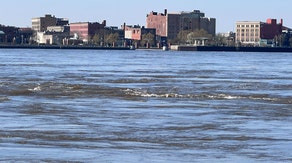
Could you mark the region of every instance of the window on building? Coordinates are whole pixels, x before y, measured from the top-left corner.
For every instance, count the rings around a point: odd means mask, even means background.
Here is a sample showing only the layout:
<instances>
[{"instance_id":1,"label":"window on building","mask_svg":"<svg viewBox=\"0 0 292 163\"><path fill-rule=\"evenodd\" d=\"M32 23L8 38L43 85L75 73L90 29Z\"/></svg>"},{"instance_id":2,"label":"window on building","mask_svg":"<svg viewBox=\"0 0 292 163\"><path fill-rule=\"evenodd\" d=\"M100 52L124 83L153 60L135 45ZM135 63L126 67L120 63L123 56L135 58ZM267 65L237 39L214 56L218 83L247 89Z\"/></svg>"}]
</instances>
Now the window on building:
<instances>
[{"instance_id":1,"label":"window on building","mask_svg":"<svg viewBox=\"0 0 292 163\"><path fill-rule=\"evenodd\" d=\"M246 25L247 28L249 28L249 25Z\"/></svg>"},{"instance_id":2,"label":"window on building","mask_svg":"<svg viewBox=\"0 0 292 163\"><path fill-rule=\"evenodd\" d=\"M254 28L254 25L251 25L252 28Z\"/></svg>"},{"instance_id":3,"label":"window on building","mask_svg":"<svg viewBox=\"0 0 292 163\"><path fill-rule=\"evenodd\" d=\"M241 25L241 27L245 27L245 25Z\"/></svg>"}]
</instances>

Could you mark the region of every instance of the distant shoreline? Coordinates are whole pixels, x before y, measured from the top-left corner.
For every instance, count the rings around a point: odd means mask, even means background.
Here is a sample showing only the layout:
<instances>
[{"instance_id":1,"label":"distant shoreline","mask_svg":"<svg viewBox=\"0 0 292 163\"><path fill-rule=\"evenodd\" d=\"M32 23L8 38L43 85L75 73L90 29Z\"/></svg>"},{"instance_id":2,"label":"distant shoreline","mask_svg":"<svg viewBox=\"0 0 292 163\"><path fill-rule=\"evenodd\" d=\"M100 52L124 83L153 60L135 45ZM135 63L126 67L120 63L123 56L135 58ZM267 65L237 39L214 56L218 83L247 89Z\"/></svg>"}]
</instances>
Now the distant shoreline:
<instances>
[{"instance_id":1,"label":"distant shoreline","mask_svg":"<svg viewBox=\"0 0 292 163\"><path fill-rule=\"evenodd\" d=\"M207 51L214 52L279 52L292 53L292 48L286 47L240 47L220 46L194 46L178 45L174 45L168 50L177 51L188 51L209 52ZM102 47L94 46L74 45L8 45L2 44L1 46L0 44L0 49L55 49L82 50L134 50L133 48L129 47ZM139 48L136 50L161 50L163 49L155 48Z\"/></svg>"},{"instance_id":2,"label":"distant shoreline","mask_svg":"<svg viewBox=\"0 0 292 163\"><path fill-rule=\"evenodd\" d=\"M0 49L76 49L76 50L78 49L83 50L81 49L88 50L131 50L131 48L129 47L104 47L90 46L68 45L69 46L65 45L0 45Z\"/></svg>"},{"instance_id":3,"label":"distant shoreline","mask_svg":"<svg viewBox=\"0 0 292 163\"><path fill-rule=\"evenodd\" d=\"M183 46L177 45L179 46L173 46L172 45L171 50L182 51L205 51L230 52L283 52L290 53L292 52L292 48L284 47L239 47L221 46Z\"/></svg>"}]
</instances>

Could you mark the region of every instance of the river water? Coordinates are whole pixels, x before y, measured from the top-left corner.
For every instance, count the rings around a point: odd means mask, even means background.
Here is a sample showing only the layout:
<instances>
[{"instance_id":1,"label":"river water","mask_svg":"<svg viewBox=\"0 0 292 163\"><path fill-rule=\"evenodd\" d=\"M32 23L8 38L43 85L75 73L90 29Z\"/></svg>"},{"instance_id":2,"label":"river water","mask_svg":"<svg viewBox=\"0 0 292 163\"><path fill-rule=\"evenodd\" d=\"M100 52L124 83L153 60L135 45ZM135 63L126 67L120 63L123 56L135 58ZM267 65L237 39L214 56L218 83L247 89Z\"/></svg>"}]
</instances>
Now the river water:
<instances>
[{"instance_id":1,"label":"river water","mask_svg":"<svg viewBox=\"0 0 292 163\"><path fill-rule=\"evenodd\" d=\"M249 53L215 52L185 52L140 50L132 51L58 50L7 50L0 50L0 154L0 162L185 162L292 162L292 53Z\"/></svg>"}]
</instances>

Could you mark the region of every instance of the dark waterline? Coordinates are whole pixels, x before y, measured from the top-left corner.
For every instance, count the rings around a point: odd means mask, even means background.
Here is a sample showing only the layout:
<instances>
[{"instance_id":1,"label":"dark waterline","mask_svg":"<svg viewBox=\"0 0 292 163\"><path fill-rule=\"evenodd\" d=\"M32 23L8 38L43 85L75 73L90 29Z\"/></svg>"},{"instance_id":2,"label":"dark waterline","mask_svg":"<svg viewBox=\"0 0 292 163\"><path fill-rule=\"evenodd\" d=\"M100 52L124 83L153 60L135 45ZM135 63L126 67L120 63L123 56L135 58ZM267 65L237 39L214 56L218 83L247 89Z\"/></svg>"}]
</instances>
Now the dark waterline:
<instances>
[{"instance_id":1,"label":"dark waterline","mask_svg":"<svg viewBox=\"0 0 292 163\"><path fill-rule=\"evenodd\" d=\"M60 50L16 50L0 49L0 112L1 116L0 139L0 161L15 162L23 161L28 162L213 162L292 162L292 93L292 55L288 53L181 52L166 51L120 51Z\"/></svg>"}]
</instances>

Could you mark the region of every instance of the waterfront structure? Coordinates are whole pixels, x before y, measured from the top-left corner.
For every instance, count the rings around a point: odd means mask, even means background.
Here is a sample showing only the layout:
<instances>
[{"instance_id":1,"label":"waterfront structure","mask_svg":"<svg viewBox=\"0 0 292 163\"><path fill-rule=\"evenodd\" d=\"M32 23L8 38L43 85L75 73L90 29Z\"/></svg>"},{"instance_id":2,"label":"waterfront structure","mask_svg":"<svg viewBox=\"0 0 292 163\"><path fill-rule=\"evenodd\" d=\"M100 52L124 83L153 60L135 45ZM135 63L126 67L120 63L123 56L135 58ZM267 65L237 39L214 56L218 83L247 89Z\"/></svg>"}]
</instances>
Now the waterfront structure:
<instances>
[{"instance_id":1,"label":"waterfront structure","mask_svg":"<svg viewBox=\"0 0 292 163\"><path fill-rule=\"evenodd\" d=\"M32 29L37 32L45 32L47 29L47 27L52 26L62 26L67 25L69 24L69 20L65 18L57 18L54 16L48 14L43 17L32 18L31 20L32 22Z\"/></svg>"},{"instance_id":2,"label":"waterfront structure","mask_svg":"<svg viewBox=\"0 0 292 163\"><path fill-rule=\"evenodd\" d=\"M58 18L49 14L48 14L43 17L32 18L31 20L32 22L32 30L34 31L34 35L33 39L36 43L41 44L59 44L63 38L64 35L66 35L66 37L69 37L69 32L67 35L65 28L67 29L69 22L69 20L65 18Z\"/></svg>"},{"instance_id":3,"label":"waterfront structure","mask_svg":"<svg viewBox=\"0 0 292 163\"><path fill-rule=\"evenodd\" d=\"M282 34L283 26L283 22L282 18L279 24L276 19L267 19L267 21L266 22L256 21L240 21L236 22L236 43L238 44L254 46L262 46L273 45L274 43L274 38Z\"/></svg>"},{"instance_id":4,"label":"waterfront structure","mask_svg":"<svg viewBox=\"0 0 292 163\"><path fill-rule=\"evenodd\" d=\"M205 17L205 14L198 10L195 10L191 12L167 13L169 12L165 9L164 13L150 12L147 16L146 23L146 27L149 28L155 28L157 33L160 37L166 37L169 39L175 39L180 31L187 30L193 31L196 30L202 30L202 29L206 31L210 34L214 36L215 36L216 32L216 19L214 18L209 18Z\"/></svg>"},{"instance_id":5,"label":"waterfront structure","mask_svg":"<svg viewBox=\"0 0 292 163\"><path fill-rule=\"evenodd\" d=\"M37 32L37 38L36 40L38 44L56 45L59 45L64 44L63 41L65 39L69 39L70 35L70 28L67 24L67 26L48 26L46 31L44 32Z\"/></svg>"},{"instance_id":6,"label":"waterfront structure","mask_svg":"<svg viewBox=\"0 0 292 163\"><path fill-rule=\"evenodd\" d=\"M146 44L147 47L152 46L156 46L156 29L152 28L145 28L144 26L136 25L132 26L124 24L122 27L123 30L124 28L125 35L125 39L126 39L131 42L131 41L135 40L139 44ZM127 43L130 44L132 43Z\"/></svg>"},{"instance_id":7,"label":"waterfront structure","mask_svg":"<svg viewBox=\"0 0 292 163\"><path fill-rule=\"evenodd\" d=\"M137 40L141 40L142 36L142 28L138 25L131 26L129 25L124 25L123 24L122 29L124 29L125 35L125 39Z\"/></svg>"},{"instance_id":8,"label":"waterfront structure","mask_svg":"<svg viewBox=\"0 0 292 163\"><path fill-rule=\"evenodd\" d=\"M70 26L70 35L74 35L75 36L74 38L81 40L84 42L87 42L93 38L95 34L100 33L100 31L104 31L104 29L106 25L106 21L104 20L101 24L97 22L92 23L90 22L83 22L71 23Z\"/></svg>"},{"instance_id":9,"label":"waterfront structure","mask_svg":"<svg viewBox=\"0 0 292 163\"><path fill-rule=\"evenodd\" d=\"M0 25L0 31L3 31L1 32L2 34L1 39L3 43L16 43L19 35L18 29L17 27L9 26Z\"/></svg>"},{"instance_id":10,"label":"waterfront structure","mask_svg":"<svg viewBox=\"0 0 292 163\"><path fill-rule=\"evenodd\" d=\"M18 43L23 44L31 44L33 40L33 30L30 28L24 27L26 28L19 28L18 31L18 39L19 37L18 41L19 39Z\"/></svg>"}]
</instances>

